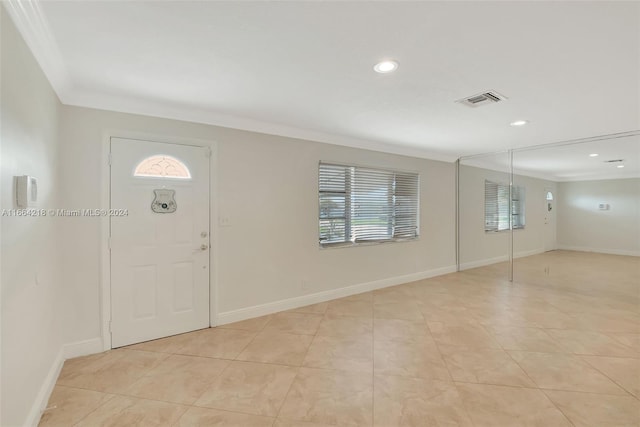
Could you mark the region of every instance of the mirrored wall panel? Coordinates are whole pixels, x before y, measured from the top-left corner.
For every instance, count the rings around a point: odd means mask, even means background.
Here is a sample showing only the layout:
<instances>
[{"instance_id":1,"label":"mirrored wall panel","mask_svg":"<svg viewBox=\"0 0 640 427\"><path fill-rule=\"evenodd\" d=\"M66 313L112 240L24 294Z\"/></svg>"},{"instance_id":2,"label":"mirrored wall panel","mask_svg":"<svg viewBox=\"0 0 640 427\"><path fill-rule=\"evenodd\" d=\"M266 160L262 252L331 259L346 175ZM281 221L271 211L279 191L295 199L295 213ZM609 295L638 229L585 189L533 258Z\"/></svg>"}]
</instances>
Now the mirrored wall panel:
<instances>
[{"instance_id":1,"label":"mirrored wall panel","mask_svg":"<svg viewBox=\"0 0 640 427\"><path fill-rule=\"evenodd\" d=\"M556 286L577 281L560 279L581 274L580 262L616 262L617 258L605 255L631 256L640 257L640 136L636 134L630 134L581 142L545 146L513 152L514 187L525 189L525 228L533 233L524 233L518 230L514 230L514 281L525 280L529 282L552 283ZM586 292L591 282L594 290L604 281L637 280L627 291L637 298L639 277L622 272L621 280L611 277L586 277L576 283L582 283L580 292ZM638 259L638 272L640 272L640 258Z\"/></svg>"},{"instance_id":2,"label":"mirrored wall panel","mask_svg":"<svg viewBox=\"0 0 640 427\"><path fill-rule=\"evenodd\" d=\"M458 176L458 267L461 272L476 268L478 273L502 280L559 287L572 286L582 294L595 291L604 280L622 284L617 293L631 303L639 303L640 263L640 131L627 133L464 158L459 159ZM633 265L636 269L620 271L619 277L580 277L580 262Z\"/></svg>"},{"instance_id":3,"label":"mirrored wall panel","mask_svg":"<svg viewBox=\"0 0 640 427\"><path fill-rule=\"evenodd\" d=\"M510 152L499 153L468 158L459 160L458 177L458 257L460 271L490 266L479 271L508 280L510 275L511 233L510 216Z\"/></svg>"}]
</instances>

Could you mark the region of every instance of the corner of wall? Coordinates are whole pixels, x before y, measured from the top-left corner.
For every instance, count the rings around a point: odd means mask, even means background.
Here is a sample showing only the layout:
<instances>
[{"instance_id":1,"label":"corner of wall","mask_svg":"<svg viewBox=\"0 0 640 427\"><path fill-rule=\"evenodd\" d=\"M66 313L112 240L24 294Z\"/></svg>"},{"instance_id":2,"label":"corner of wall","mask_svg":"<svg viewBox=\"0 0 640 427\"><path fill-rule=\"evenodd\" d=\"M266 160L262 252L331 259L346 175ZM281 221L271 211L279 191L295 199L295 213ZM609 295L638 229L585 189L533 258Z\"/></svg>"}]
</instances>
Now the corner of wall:
<instances>
[{"instance_id":1,"label":"corner of wall","mask_svg":"<svg viewBox=\"0 0 640 427\"><path fill-rule=\"evenodd\" d=\"M47 375L44 380L38 392L35 400L28 414L24 426L37 426L45 409L58 377L62 369L64 362L64 350L62 347L51 365Z\"/></svg>"},{"instance_id":2,"label":"corner of wall","mask_svg":"<svg viewBox=\"0 0 640 427\"><path fill-rule=\"evenodd\" d=\"M27 417L25 426L37 426L42 415L46 408L47 403L54 388L65 361L73 358L98 353L102 351L102 338L92 339L66 344L61 347L56 357L53 361Z\"/></svg>"}]
</instances>

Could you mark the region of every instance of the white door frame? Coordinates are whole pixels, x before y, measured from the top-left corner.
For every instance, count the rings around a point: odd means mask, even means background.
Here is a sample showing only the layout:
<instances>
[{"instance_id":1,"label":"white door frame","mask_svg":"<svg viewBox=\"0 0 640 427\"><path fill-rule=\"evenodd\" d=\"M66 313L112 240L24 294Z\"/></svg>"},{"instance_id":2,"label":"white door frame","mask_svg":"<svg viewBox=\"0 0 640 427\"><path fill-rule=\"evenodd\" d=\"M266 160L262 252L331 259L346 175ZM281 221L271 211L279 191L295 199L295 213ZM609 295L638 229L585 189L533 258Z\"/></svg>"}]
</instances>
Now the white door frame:
<instances>
[{"instance_id":1,"label":"white door frame","mask_svg":"<svg viewBox=\"0 0 640 427\"><path fill-rule=\"evenodd\" d=\"M217 200L217 167L218 163L217 142L213 141L183 137L178 137L119 130L107 130L102 135L101 176L102 181L101 190L101 204L100 208L109 210L110 206L111 183L110 168L110 146L111 138L117 138L203 147L207 147L211 150L210 163L210 204L209 208L210 216L210 240L211 248L209 252L210 262L209 291L210 301L209 308L209 326L216 326L218 313L218 238L219 234ZM111 350L112 344L110 327L111 319L111 279L109 239L110 235L110 218L101 216L101 241L100 282L101 330L103 351Z\"/></svg>"}]
</instances>

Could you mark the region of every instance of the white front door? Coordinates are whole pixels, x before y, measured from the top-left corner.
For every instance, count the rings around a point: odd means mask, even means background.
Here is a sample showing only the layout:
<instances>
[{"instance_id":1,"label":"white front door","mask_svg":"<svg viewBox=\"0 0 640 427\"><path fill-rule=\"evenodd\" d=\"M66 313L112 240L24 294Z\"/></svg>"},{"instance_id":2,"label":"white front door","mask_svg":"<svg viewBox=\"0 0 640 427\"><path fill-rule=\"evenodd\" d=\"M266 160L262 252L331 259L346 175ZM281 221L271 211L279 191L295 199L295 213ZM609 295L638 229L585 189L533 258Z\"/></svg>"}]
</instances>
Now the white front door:
<instances>
[{"instance_id":1,"label":"white front door","mask_svg":"<svg viewBox=\"0 0 640 427\"><path fill-rule=\"evenodd\" d=\"M112 348L209 327L209 263L210 259L209 218L209 176L210 154L209 148L112 138L111 143L111 210L126 210L126 215L111 215L110 243L111 253L111 318Z\"/></svg>"}]
</instances>

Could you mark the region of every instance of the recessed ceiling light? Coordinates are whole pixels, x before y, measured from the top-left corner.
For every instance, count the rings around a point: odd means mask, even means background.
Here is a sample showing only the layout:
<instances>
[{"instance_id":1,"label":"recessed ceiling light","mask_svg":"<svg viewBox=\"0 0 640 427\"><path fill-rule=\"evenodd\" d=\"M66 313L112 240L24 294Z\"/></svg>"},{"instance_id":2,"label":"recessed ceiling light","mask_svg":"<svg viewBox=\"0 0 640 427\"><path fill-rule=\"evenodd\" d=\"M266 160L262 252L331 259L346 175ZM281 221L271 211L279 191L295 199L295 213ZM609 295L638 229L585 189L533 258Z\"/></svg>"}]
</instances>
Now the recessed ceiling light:
<instances>
[{"instance_id":1,"label":"recessed ceiling light","mask_svg":"<svg viewBox=\"0 0 640 427\"><path fill-rule=\"evenodd\" d=\"M398 68L399 65L397 61L391 60L385 60L387 61L382 61L374 65L374 70L379 73L390 73L394 71Z\"/></svg>"},{"instance_id":2,"label":"recessed ceiling light","mask_svg":"<svg viewBox=\"0 0 640 427\"><path fill-rule=\"evenodd\" d=\"M618 165L617 168L623 168L626 166L622 165Z\"/></svg>"},{"instance_id":3,"label":"recessed ceiling light","mask_svg":"<svg viewBox=\"0 0 640 427\"><path fill-rule=\"evenodd\" d=\"M589 154L589 157L597 157L600 155L596 153L591 153L593 154Z\"/></svg>"},{"instance_id":4,"label":"recessed ceiling light","mask_svg":"<svg viewBox=\"0 0 640 427\"><path fill-rule=\"evenodd\" d=\"M516 120L518 121L511 122L510 125L513 126L521 126L525 125L529 123L527 120Z\"/></svg>"}]
</instances>

